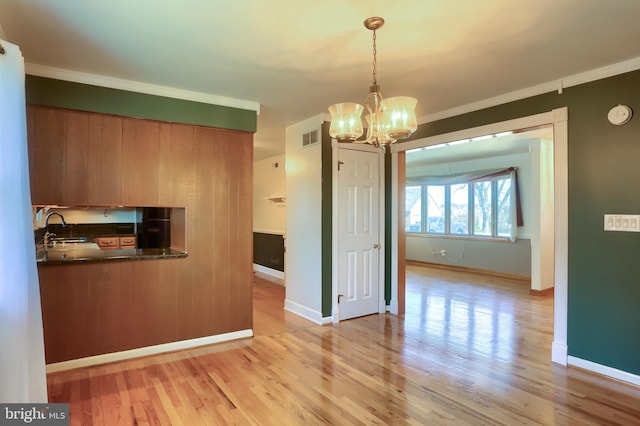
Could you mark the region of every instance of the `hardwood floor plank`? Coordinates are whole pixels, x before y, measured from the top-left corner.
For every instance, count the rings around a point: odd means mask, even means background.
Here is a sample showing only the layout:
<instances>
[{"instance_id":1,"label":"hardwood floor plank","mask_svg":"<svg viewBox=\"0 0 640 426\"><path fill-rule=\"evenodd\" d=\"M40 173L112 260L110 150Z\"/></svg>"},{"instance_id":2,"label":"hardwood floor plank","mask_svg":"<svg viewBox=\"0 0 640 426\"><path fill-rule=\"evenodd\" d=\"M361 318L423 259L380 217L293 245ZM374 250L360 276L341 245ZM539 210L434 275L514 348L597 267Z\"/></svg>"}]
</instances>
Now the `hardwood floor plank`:
<instances>
[{"instance_id":1,"label":"hardwood floor plank","mask_svg":"<svg viewBox=\"0 0 640 426\"><path fill-rule=\"evenodd\" d=\"M254 338L48 375L48 387L51 402L71 402L71 424L221 425L226 424L257 425L368 425L372 424L447 425L640 425L640 388L570 367L550 363L553 323L553 297L530 296L523 282L461 272L450 272L408 263L405 315L373 315L322 327L283 311L285 287L254 277Z\"/></svg>"}]
</instances>

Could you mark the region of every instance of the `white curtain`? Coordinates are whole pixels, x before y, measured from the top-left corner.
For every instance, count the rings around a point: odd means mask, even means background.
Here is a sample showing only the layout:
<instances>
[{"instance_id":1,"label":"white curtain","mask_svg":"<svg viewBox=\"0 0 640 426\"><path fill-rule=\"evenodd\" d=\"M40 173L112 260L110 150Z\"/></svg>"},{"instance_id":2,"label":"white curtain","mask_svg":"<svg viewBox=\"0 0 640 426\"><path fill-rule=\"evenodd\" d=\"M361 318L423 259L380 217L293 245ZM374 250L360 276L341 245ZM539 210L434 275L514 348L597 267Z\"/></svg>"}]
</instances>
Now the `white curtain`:
<instances>
[{"instance_id":1,"label":"white curtain","mask_svg":"<svg viewBox=\"0 0 640 426\"><path fill-rule=\"evenodd\" d=\"M0 39L1 47L0 52L0 402L31 403L47 403L46 373L44 355L44 346L39 287L32 226L26 127L25 83L24 60L18 47Z\"/></svg>"}]
</instances>

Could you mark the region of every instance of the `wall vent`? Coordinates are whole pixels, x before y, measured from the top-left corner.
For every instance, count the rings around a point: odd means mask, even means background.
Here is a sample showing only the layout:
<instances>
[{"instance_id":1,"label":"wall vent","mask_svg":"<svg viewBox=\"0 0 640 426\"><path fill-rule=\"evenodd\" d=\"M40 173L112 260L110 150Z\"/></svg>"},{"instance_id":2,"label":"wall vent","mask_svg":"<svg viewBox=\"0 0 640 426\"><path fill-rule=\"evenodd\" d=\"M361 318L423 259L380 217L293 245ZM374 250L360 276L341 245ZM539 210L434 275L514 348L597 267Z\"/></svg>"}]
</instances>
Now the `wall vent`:
<instances>
[{"instance_id":1,"label":"wall vent","mask_svg":"<svg viewBox=\"0 0 640 426\"><path fill-rule=\"evenodd\" d=\"M317 129L310 132L303 134L302 141L302 146L305 147L312 145L313 145L319 142L318 133L319 133Z\"/></svg>"}]
</instances>

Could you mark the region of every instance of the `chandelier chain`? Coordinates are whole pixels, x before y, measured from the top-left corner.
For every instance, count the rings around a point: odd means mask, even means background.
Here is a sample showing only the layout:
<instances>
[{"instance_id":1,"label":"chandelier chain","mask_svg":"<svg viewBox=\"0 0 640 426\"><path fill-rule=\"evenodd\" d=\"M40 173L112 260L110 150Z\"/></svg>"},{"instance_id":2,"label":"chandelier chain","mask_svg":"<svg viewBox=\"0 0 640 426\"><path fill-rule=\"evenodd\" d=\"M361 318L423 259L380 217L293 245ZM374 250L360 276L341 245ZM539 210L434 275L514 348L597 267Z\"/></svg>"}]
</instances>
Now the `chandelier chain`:
<instances>
[{"instance_id":1,"label":"chandelier chain","mask_svg":"<svg viewBox=\"0 0 640 426\"><path fill-rule=\"evenodd\" d=\"M377 69L376 71L377 62L376 55L377 57L376 40L376 31L377 30L373 29L373 86L377 85Z\"/></svg>"}]
</instances>

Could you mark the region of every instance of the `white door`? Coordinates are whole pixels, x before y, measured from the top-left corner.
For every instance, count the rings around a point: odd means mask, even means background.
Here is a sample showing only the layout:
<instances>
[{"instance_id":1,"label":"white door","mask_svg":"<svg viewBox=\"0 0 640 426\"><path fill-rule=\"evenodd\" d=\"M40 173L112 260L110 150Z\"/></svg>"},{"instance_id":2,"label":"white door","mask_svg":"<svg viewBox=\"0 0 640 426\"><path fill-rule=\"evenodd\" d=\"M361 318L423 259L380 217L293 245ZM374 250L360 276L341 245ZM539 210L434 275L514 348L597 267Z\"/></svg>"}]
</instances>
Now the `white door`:
<instances>
[{"instance_id":1,"label":"white door","mask_svg":"<svg viewBox=\"0 0 640 426\"><path fill-rule=\"evenodd\" d=\"M338 308L340 321L347 319L379 312L380 278L379 268L381 255L380 238L380 189L379 166L380 153L374 152L367 152L344 149L338 149L338 195L337 218L338 243L337 248Z\"/></svg>"}]
</instances>

